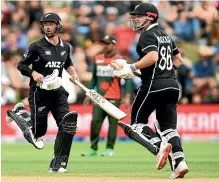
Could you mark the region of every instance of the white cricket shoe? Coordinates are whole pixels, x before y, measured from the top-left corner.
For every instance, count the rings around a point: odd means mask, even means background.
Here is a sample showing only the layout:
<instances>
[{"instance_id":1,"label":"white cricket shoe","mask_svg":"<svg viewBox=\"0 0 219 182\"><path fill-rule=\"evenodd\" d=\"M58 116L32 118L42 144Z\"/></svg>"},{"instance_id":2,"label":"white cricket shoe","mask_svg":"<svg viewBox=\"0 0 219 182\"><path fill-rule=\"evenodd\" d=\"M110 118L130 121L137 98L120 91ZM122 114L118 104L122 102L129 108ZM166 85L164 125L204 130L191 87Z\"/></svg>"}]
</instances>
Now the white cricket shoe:
<instances>
[{"instance_id":1,"label":"white cricket shoe","mask_svg":"<svg viewBox=\"0 0 219 182\"><path fill-rule=\"evenodd\" d=\"M43 149L44 145L42 137L36 138L35 137L32 131L31 127L27 129L24 131L24 136L27 141L32 144L33 144L34 147L40 150Z\"/></svg>"},{"instance_id":2,"label":"white cricket shoe","mask_svg":"<svg viewBox=\"0 0 219 182\"><path fill-rule=\"evenodd\" d=\"M43 149L44 145L43 138L41 137L40 137L36 138L35 146L36 145L38 149Z\"/></svg>"},{"instance_id":3,"label":"white cricket shoe","mask_svg":"<svg viewBox=\"0 0 219 182\"><path fill-rule=\"evenodd\" d=\"M16 109L21 108L23 107L24 109L24 104L20 102L21 103L17 103L12 110L13 111L15 112L19 110ZM9 123L13 121L13 119L9 116L6 114L6 122Z\"/></svg>"},{"instance_id":4,"label":"white cricket shoe","mask_svg":"<svg viewBox=\"0 0 219 182\"><path fill-rule=\"evenodd\" d=\"M169 143L167 143L161 142L160 149L157 155L156 160L156 167L159 171L161 169L166 165L169 153L172 151L172 145Z\"/></svg>"},{"instance_id":5,"label":"white cricket shoe","mask_svg":"<svg viewBox=\"0 0 219 182\"><path fill-rule=\"evenodd\" d=\"M49 169L49 173L68 173L68 170L62 167L61 166L58 170L54 170L51 168Z\"/></svg>"},{"instance_id":6,"label":"white cricket shoe","mask_svg":"<svg viewBox=\"0 0 219 182\"><path fill-rule=\"evenodd\" d=\"M185 160L182 160L178 165L176 169L171 173L170 178L173 179L179 178L183 178L185 175L186 174L189 172L189 169L187 165Z\"/></svg>"}]
</instances>

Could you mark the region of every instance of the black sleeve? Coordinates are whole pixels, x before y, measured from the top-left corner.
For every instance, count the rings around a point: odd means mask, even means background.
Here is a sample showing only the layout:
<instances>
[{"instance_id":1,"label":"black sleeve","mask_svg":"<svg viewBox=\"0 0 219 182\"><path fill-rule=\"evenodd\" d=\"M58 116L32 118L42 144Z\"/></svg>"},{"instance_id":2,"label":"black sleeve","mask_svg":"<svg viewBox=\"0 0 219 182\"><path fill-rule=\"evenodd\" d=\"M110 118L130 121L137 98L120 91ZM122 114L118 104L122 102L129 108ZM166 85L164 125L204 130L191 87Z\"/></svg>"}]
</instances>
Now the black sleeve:
<instances>
[{"instance_id":1,"label":"black sleeve","mask_svg":"<svg viewBox=\"0 0 219 182\"><path fill-rule=\"evenodd\" d=\"M178 48L177 47L173 41L171 38L171 40L173 51L173 56L177 55L179 52Z\"/></svg>"},{"instance_id":2,"label":"black sleeve","mask_svg":"<svg viewBox=\"0 0 219 182\"><path fill-rule=\"evenodd\" d=\"M156 35L146 34L148 33L145 33L141 34L141 35L139 39L139 43L138 43L141 47L141 51L147 54L147 53L153 51L157 51L158 53L158 42L156 37L154 36Z\"/></svg>"},{"instance_id":3,"label":"black sleeve","mask_svg":"<svg viewBox=\"0 0 219 182\"><path fill-rule=\"evenodd\" d=\"M72 60L70 56L71 51L69 50L71 49L69 44L67 44L67 48L68 50L67 51L68 53L66 61L64 65L64 68L67 70L69 66L73 66L73 64Z\"/></svg>"},{"instance_id":4,"label":"black sleeve","mask_svg":"<svg viewBox=\"0 0 219 182\"><path fill-rule=\"evenodd\" d=\"M31 77L31 75L33 71L33 70L28 67L32 64L33 61L37 59L36 48L36 44L31 44L30 46L25 52L22 58L19 62L17 68L21 73L23 75L29 77Z\"/></svg>"}]
</instances>

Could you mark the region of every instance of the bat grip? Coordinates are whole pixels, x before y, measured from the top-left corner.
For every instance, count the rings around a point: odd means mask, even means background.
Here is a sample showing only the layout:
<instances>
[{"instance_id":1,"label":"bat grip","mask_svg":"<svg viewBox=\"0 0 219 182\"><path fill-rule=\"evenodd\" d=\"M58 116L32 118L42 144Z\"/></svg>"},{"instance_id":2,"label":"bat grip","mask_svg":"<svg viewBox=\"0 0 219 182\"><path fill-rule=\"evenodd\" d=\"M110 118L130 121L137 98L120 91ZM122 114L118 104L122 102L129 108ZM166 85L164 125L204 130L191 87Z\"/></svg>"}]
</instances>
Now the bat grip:
<instances>
[{"instance_id":1,"label":"bat grip","mask_svg":"<svg viewBox=\"0 0 219 182\"><path fill-rule=\"evenodd\" d=\"M82 84L77 80L75 80L75 83L82 89L86 92L88 92L90 90Z\"/></svg>"}]
</instances>

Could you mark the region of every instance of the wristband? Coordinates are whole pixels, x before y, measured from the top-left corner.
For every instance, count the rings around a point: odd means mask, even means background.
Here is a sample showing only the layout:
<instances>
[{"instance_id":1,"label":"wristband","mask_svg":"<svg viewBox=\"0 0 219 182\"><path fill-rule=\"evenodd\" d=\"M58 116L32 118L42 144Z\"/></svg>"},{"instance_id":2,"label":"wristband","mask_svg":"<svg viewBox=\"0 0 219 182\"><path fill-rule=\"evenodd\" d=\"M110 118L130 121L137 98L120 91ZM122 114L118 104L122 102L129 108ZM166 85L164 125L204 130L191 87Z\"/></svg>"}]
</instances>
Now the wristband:
<instances>
[{"instance_id":1,"label":"wristband","mask_svg":"<svg viewBox=\"0 0 219 182\"><path fill-rule=\"evenodd\" d=\"M178 68L178 66L177 68L174 64L173 67L176 71Z\"/></svg>"},{"instance_id":2,"label":"wristband","mask_svg":"<svg viewBox=\"0 0 219 182\"><path fill-rule=\"evenodd\" d=\"M133 72L138 69L135 67L135 63L132 64L130 64L130 67Z\"/></svg>"}]
</instances>

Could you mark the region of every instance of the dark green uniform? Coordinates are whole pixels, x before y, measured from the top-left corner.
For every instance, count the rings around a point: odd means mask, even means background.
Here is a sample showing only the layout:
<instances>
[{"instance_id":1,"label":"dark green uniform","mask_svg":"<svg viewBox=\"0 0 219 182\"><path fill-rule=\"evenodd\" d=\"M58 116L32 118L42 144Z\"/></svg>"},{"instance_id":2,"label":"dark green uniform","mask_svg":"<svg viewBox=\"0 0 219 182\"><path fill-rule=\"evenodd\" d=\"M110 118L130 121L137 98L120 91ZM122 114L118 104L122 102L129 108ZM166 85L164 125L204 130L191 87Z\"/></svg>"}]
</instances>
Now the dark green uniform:
<instances>
[{"instance_id":1,"label":"dark green uniform","mask_svg":"<svg viewBox=\"0 0 219 182\"><path fill-rule=\"evenodd\" d=\"M112 69L109 64L116 59L121 59L122 57L118 55L114 55L113 57L109 58L105 58L103 53L95 57L95 61L93 69L93 76L90 85L90 89L94 89L105 98L108 100L117 107L119 107L121 101L121 97L120 78L114 76L113 72L112 74ZM108 114L103 110L97 106L94 105L91 126L91 134L90 132L91 147L94 151L98 149L98 143L100 130L103 122L106 116L108 116L109 124L107 143L106 148L109 149L113 149L114 147L117 135L117 120ZM132 85L132 80L126 80L125 87L125 93L123 94L130 93L131 93L133 88Z\"/></svg>"}]
</instances>

